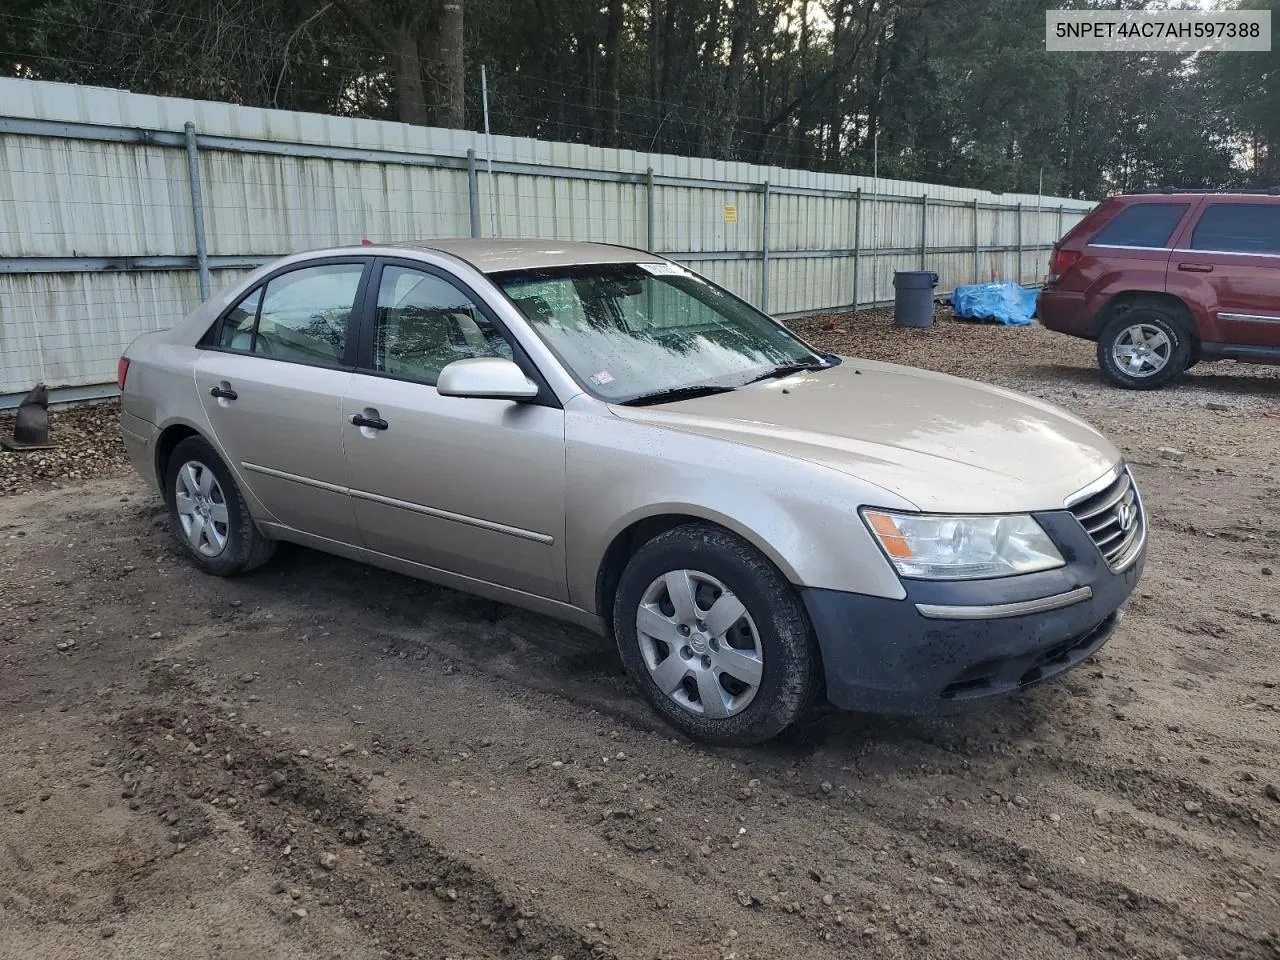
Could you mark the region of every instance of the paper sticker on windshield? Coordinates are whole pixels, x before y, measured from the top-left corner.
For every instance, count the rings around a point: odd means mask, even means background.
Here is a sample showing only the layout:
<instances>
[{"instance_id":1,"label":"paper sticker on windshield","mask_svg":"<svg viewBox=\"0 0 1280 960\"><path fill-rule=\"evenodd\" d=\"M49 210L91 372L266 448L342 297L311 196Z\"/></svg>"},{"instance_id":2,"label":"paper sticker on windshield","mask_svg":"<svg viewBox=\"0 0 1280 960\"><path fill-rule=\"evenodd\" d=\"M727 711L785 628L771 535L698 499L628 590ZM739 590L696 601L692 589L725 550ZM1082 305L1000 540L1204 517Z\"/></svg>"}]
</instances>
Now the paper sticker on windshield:
<instances>
[{"instance_id":1,"label":"paper sticker on windshield","mask_svg":"<svg viewBox=\"0 0 1280 960\"><path fill-rule=\"evenodd\" d=\"M676 264L667 262L659 262L655 263L639 263L637 266L654 276L667 276L671 275L680 276L687 276L689 273L686 269Z\"/></svg>"},{"instance_id":2,"label":"paper sticker on windshield","mask_svg":"<svg viewBox=\"0 0 1280 960\"><path fill-rule=\"evenodd\" d=\"M594 374L589 378L595 385L600 386L606 385L613 382L615 378L609 371L605 370Z\"/></svg>"}]
</instances>

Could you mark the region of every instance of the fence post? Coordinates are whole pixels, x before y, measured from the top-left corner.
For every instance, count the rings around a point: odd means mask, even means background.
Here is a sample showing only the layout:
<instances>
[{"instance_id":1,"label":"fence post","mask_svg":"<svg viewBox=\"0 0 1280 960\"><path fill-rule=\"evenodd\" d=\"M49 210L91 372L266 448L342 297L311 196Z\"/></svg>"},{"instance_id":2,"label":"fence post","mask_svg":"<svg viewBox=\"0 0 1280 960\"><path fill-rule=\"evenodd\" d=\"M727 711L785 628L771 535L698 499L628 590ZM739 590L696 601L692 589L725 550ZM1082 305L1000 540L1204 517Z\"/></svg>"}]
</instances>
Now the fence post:
<instances>
[{"instance_id":1,"label":"fence post","mask_svg":"<svg viewBox=\"0 0 1280 960\"><path fill-rule=\"evenodd\" d=\"M769 206L771 187L767 180L762 186L762 266L761 289L761 310L768 314L768 303L769 239Z\"/></svg>"},{"instance_id":2,"label":"fence post","mask_svg":"<svg viewBox=\"0 0 1280 960\"><path fill-rule=\"evenodd\" d=\"M979 221L979 201L976 197L973 201L973 281L975 285L981 282L980 267L980 244Z\"/></svg>"},{"instance_id":3,"label":"fence post","mask_svg":"<svg viewBox=\"0 0 1280 960\"><path fill-rule=\"evenodd\" d=\"M646 193L646 249L651 253L656 252L655 247L655 188L653 167L648 167L645 175Z\"/></svg>"},{"instance_id":4,"label":"fence post","mask_svg":"<svg viewBox=\"0 0 1280 960\"><path fill-rule=\"evenodd\" d=\"M476 159L476 151L471 147L467 152L468 193L469 199L470 226L471 238L480 238L480 216L478 192L478 177Z\"/></svg>"},{"instance_id":5,"label":"fence post","mask_svg":"<svg viewBox=\"0 0 1280 960\"><path fill-rule=\"evenodd\" d=\"M927 243L927 229L928 197L926 193L921 196L921 227L920 258L919 269L923 271L926 265Z\"/></svg>"},{"instance_id":6,"label":"fence post","mask_svg":"<svg viewBox=\"0 0 1280 960\"><path fill-rule=\"evenodd\" d=\"M1057 228L1057 236L1055 243L1062 238L1063 232L1062 228L1063 224L1064 205L1060 205L1058 209Z\"/></svg>"},{"instance_id":7,"label":"fence post","mask_svg":"<svg viewBox=\"0 0 1280 960\"><path fill-rule=\"evenodd\" d=\"M854 233L853 256L853 313L857 313L859 302L859 266L860 244L862 191L860 187L855 193L854 200Z\"/></svg>"},{"instance_id":8,"label":"fence post","mask_svg":"<svg viewBox=\"0 0 1280 960\"><path fill-rule=\"evenodd\" d=\"M193 217L200 297L202 302L208 299L210 294L210 281L201 185L200 180L195 123L189 120L184 127L190 189Z\"/></svg>"},{"instance_id":9,"label":"fence post","mask_svg":"<svg viewBox=\"0 0 1280 960\"><path fill-rule=\"evenodd\" d=\"M1016 278L1015 282L1020 286L1022 282L1023 266L1023 205L1020 201L1016 206L1016 215L1017 219L1016 228L1017 255L1016 262Z\"/></svg>"}]
</instances>

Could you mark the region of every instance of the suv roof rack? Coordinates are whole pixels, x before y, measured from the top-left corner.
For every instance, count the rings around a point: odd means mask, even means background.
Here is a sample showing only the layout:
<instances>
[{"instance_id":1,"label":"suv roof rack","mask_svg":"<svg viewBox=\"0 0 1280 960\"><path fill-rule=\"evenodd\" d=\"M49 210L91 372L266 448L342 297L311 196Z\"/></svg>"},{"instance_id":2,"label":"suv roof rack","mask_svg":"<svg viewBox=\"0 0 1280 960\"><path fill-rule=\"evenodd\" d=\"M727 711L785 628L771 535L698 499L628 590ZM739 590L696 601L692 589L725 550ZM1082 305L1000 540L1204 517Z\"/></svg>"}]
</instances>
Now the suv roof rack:
<instances>
[{"instance_id":1,"label":"suv roof rack","mask_svg":"<svg viewBox=\"0 0 1280 960\"><path fill-rule=\"evenodd\" d=\"M1142 194L1208 194L1212 193L1237 194L1280 195L1280 186L1269 186L1271 187L1236 188L1154 188L1136 192Z\"/></svg>"}]
</instances>

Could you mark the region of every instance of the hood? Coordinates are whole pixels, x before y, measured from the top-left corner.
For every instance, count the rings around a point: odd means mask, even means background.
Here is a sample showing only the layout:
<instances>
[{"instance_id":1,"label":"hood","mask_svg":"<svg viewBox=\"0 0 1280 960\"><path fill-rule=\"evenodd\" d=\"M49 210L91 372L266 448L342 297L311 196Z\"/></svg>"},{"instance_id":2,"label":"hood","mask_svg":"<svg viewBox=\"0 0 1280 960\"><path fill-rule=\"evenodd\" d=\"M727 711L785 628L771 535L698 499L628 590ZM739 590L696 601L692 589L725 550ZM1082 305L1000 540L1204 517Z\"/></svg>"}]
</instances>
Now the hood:
<instances>
[{"instance_id":1,"label":"hood","mask_svg":"<svg viewBox=\"0 0 1280 960\"><path fill-rule=\"evenodd\" d=\"M820 464L876 485L914 504L920 511L986 513L1061 509L1069 496L1103 475L1121 459L1118 450L1089 424L1053 405L1007 390L928 371L886 363L847 358L838 366L747 386L731 392L647 407L611 407L618 417L755 447Z\"/></svg>"}]
</instances>

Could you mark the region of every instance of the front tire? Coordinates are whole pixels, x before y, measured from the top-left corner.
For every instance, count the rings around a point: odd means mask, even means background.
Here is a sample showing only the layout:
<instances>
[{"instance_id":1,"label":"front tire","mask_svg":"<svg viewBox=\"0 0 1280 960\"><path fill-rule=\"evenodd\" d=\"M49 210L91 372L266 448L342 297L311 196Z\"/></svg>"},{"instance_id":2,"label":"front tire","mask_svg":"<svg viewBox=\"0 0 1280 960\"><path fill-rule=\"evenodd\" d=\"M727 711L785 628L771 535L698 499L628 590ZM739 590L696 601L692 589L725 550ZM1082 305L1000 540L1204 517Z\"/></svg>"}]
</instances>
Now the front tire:
<instances>
[{"instance_id":1,"label":"front tire","mask_svg":"<svg viewBox=\"0 0 1280 960\"><path fill-rule=\"evenodd\" d=\"M770 562L739 537L709 524L688 524L660 534L635 552L621 576L613 611L614 632L625 668L657 712L670 724L694 739L713 744L743 746L763 742L781 733L809 709L822 689L820 659L806 612L794 588Z\"/></svg>"},{"instance_id":2,"label":"front tire","mask_svg":"<svg viewBox=\"0 0 1280 960\"><path fill-rule=\"evenodd\" d=\"M247 572L267 562L275 551L275 543L263 536L257 528L231 473L214 449L200 437L188 437L175 447L166 464L164 486L171 530L183 551L194 564L206 573L225 577Z\"/></svg>"},{"instance_id":3,"label":"front tire","mask_svg":"<svg viewBox=\"0 0 1280 960\"><path fill-rule=\"evenodd\" d=\"M1135 307L1112 318L1105 326L1097 341L1097 355L1100 368L1108 380L1125 389L1142 390L1160 388L1185 371L1191 365L1192 347L1191 339L1171 312L1155 307Z\"/></svg>"}]
</instances>

